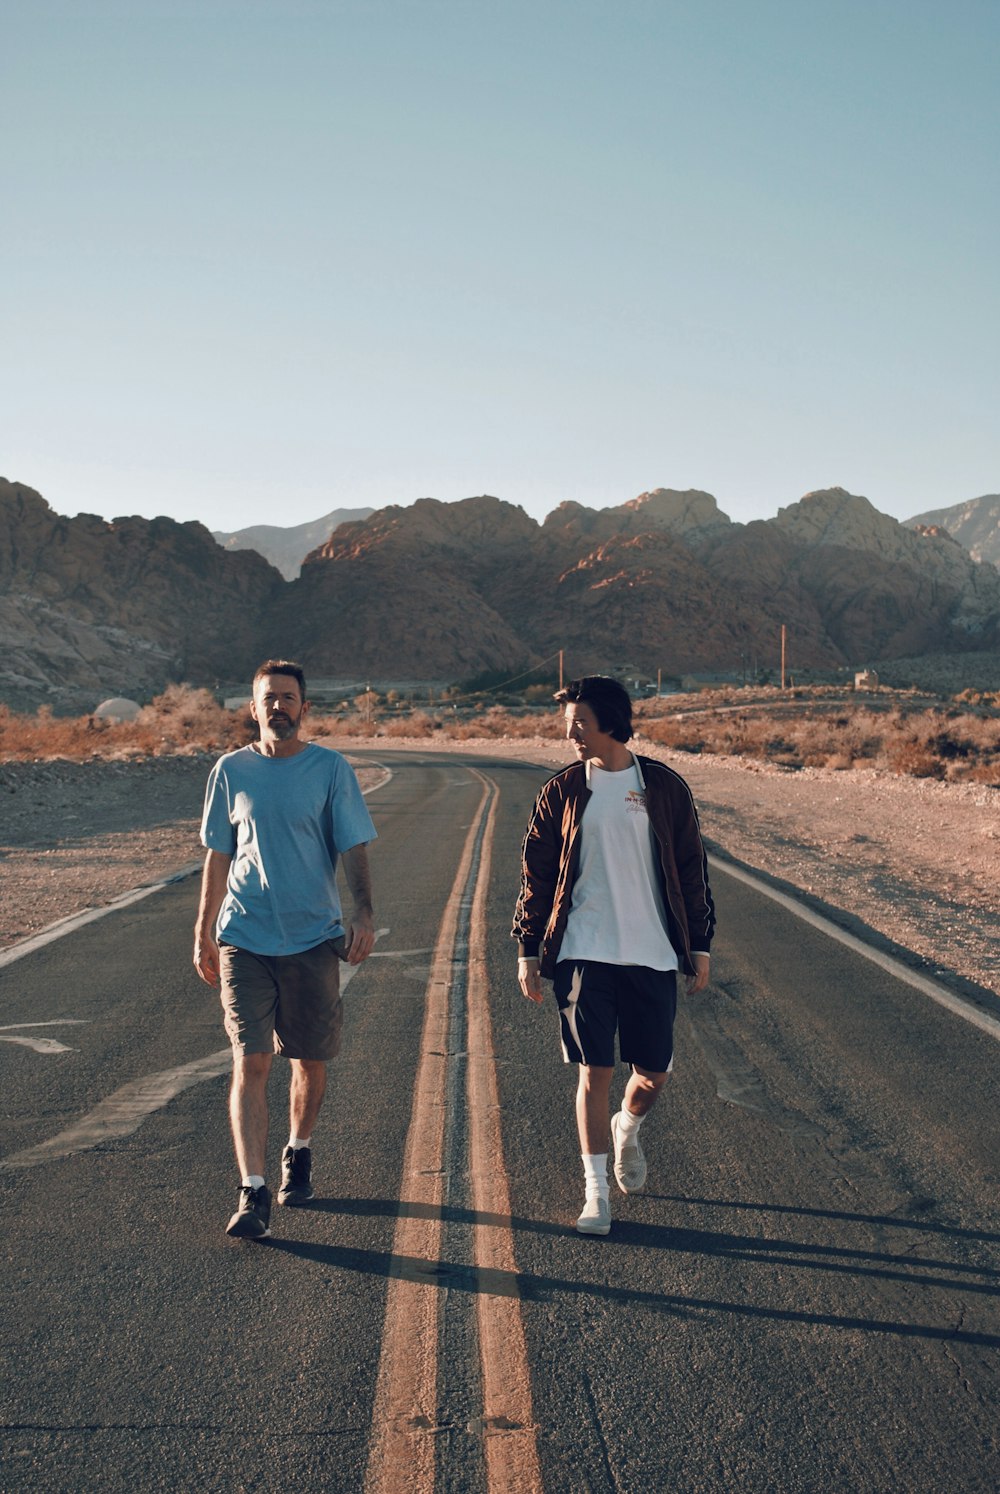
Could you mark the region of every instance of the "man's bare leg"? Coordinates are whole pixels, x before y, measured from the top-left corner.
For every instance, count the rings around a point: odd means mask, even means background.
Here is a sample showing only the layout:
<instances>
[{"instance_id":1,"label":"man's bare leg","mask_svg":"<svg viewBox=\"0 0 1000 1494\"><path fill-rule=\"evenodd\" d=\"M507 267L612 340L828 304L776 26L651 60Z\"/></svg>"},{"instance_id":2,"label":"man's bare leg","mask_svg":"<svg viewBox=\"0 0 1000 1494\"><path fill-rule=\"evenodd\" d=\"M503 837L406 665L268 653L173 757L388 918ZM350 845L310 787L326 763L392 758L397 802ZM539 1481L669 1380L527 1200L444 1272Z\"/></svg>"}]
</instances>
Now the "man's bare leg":
<instances>
[{"instance_id":1,"label":"man's bare leg","mask_svg":"<svg viewBox=\"0 0 1000 1494\"><path fill-rule=\"evenodd\" d=\"M237 1164L243 1177L264 1175L266 1147L268 1127L267 1084L272 1062L272 1054L235 1055L230 1095L230 1118Z\"/></svg>"},{"instance_id":2,"label":"man's bare leg","mask_svg":"<svg viewBox=\"0 0 1000 1494\"><path fill-rule=\"evenodd\" d=\"M609 1097L614 1068L580 1064L576 1101L576 1114L581 1150L582 1154L599 1154L608 1152L609 1134Z\"/></svg>"},{"instance_id":3,"label":"man's bare leg","mask_svg":"<svg viewBox=\"0 0 1000 1494\"><path fill-rule=\"evenodd\" d=\"M310 1139L324 1098L327 1079L327 1063L322 1061L291 1059L290 1115L290 1135Z\"/></svg>"},{"instance_id":4,"label":"man's bare leg","mask_svg":"<svg viewBox=\"0 0 1000 1494\"><path fill-rule=\"evenodd\" d=\"M324 1096L327 1078L327 1064L323 1061L291 1059L290 1136L282 1157L282 1179L278 1197L279 1204L287 1206L304 1206L314 1196L311 1179L311 1138Z\"/></svg>"},{"instance_id":5,"label":"man's bare leg","mask_svg":"<svg viewBox=\"0 0 1000 1494\"><path fill-rule=\"evenodd\" d=\"M575 1226L578 1232L591 1235L608 1235L611 1222L607 1175L607 1155L609 1144L609 1099L613 1068L588 1065L580 1065L576 1102L576 1114L585 1178L585 1197L584 1208Z\"/></svg>"},{"instance_id":6,"label":"man's bare leg","mask_svg":"<svg viewBox=\"0 0 1000 1494\"><path fill-rule=\"evenodd\" d=\"M623 1107L634 1115L645 1116L654 1105L667 1077L667 1073L647 1071L634 1065L623 1098Z\"/></svg>"},{"instance_id":7,"label":"man's bare leg","mask_svg":"<svg viewBox=\"0 0 1000 1494\"><path fill-rule=\"evenodd\" d=\"M666 1071L649 1071L633 1065L631 1075L626 1087L621 1110L612 1117L611 1131L615 1157L614 1172L619 1186L624 1193L641 1192L645 1185L647 1174L646 1159L638 1137L640 1125L655 1103L667 1077Z\"/></svg>"}]
</instances>

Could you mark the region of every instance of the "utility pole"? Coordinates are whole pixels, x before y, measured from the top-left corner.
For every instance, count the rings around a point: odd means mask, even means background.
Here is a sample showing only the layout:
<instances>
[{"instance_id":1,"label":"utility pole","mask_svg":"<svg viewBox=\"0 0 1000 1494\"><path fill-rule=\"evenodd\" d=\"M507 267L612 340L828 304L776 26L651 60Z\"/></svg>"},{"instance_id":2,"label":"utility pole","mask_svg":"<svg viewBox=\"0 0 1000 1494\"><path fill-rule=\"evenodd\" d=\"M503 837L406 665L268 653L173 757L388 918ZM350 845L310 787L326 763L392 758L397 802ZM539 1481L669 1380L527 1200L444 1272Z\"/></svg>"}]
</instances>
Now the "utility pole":
<instances>
[{"instance_id":1,"label":"utility pole","mask_svg":"<svg viewBox=\"0 0 1000 1494\"><path fill-rule=\"evenodd\" d=\"M559 691L563 689L564 680L563 669L564 652L562 648L559 651Z\"/></svg>"},{"instance_id":2,"label":"utility pole","mask_svg":"<svg viewBox=\"0 0 1000 1494\"><path fill-rule=\"evenodd\" d=\"M783 692L786 687L786 625L782 624L781 629L781 688Z\"/></svg>"},{"instance_id":3,"label":"utility pole","mask_svg":"<svg viewBox=\"0 0 1000 1494\"><path fill-rule=\"evenodd\" d=\"M661 694L662 678L662 668L658 666L657 677L657 698L659 698Z\"/></svg>"}]
</instances>

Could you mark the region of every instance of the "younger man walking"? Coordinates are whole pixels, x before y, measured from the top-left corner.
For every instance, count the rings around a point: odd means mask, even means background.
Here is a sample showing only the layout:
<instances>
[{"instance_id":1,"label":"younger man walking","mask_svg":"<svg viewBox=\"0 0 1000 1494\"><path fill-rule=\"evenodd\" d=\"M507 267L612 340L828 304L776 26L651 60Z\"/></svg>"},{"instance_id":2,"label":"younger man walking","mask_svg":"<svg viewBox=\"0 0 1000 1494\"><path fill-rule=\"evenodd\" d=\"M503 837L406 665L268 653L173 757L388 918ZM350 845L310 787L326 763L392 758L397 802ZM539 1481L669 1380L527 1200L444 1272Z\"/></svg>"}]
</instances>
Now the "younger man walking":
<instances>
[{"instance_id":1,"label":"younger man walking","mask_svg":"<svg viewBox=\"0 0 1000 1494\"><path fill-rule=\"evenodd\" d=\"M309 708L302 668L293 662L271 659L260 665L253 679L251 713L259 725L260 741L219 758L209 778L201 832L206 851L193 961L202 980L221 987L225 1026L233 1047L230 1120L241 1181L238 1206L226 1229L233 1237L259 1239L269 1234L271 1198L264 1176L268 1118L266 1089L274 1051L291 1062L290 1137L283 1155L279 1204L301 1207L312 1197L310 1142L326 1088L326 1064L339 1050L342 1016L338 960L358 965L372 952L374 931L366 844L377 836L353 770L340 753L300 740L300 728ZM354 907L345 933L336 879L337 861L341 859Z\"/></svg>"},{"instance_id":2,"label":"younger man walking","mask_svg":"<svg viewBox=\"0 0 1000 1494\"><path fill-rule=\"evenodd\" d=\"M663 763L631 753L631 701L624 687L608 676L587 676L572 682L554 697L563 704L566 732L578 759L542 786L523 842L521 887L512 934L519 941L518 980L525 997L542 1002L541 978L554 979L565 1061L579 1065L576 1114L585 1178L585 1202L575 1228L583 1234L608 1235L611 1221L607 1168L610 1093L617 1033L621 1060L632 1067L621 1108L609 1121L616 1181L623 1193L639 1192L648 1171L638 1132L672 1068L677 971L685 972L689 994L707 986L715 913L707 876L707 861L691 793L683 779Z\"/></svg>"}]
</instances>

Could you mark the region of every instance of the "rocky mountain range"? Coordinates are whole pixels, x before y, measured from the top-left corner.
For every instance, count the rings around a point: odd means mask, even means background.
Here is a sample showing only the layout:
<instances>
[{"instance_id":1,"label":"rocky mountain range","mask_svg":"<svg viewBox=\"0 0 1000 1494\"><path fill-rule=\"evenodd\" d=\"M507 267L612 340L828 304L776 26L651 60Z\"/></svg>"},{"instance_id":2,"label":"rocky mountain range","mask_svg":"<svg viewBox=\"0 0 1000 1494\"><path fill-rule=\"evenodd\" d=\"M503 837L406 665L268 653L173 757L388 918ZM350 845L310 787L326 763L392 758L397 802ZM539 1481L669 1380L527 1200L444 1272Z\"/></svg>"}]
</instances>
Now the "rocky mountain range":
<instances>
[{"instance_id":1,"label":"rocky mountain range","mask_svg":"<svg viewBox=\"0 0 1000 1494\"><path fill-rule=\"evenodd\" d=\"M984 496L945 508L926 512L906 521L908 527L917 529L933 527L943 529L950 534L978 561L985 561L1000 566L1000 495L994 494Z\"/></svg>"},{"instance_id":2,"label":"rocky mountain range","mask_svg":"<svg viewBox=\"0 0 1000 1494\"><path fill-rule=\"evenodd\" d=\"M222 549L201 524L134 518L59 517L30 487L0 480L0 697L28 709L45 699L65 708L90 709L102 693L147 696L172 678L207 684L245 681L258 659L273 651L299 657L312 677L448 683L488 670L516 671L565 651L566 669L715 674L777 666L781 625L787 628L790 670L826 670L933 652L994 649L1000 646L1000 571L976 561L941 527L910 528L878 512L866 499L835 488L811 493L767 520L734 524L706 492L657 489L615 507L595 510L565 501L540 524L518 507L489 496L382 509L341 525L306 557L299 578L290 581L253 551Z\"/></svg>"},{"instance_id":3,"label":"rocky mountain range","mask_svg":"<svg viewBox=\"0 0 1000 1494\"><path fill-rule=\"evenodd\" d=\"M325 541L341 523L363 520L374 512L370 507L351 509L336 509L318 519L297 525L285 527L274 525L255 525L235 531L212 531L213 537L225 550L254 550L280 571L286 580L295 580L299 575L302 562L306 555Z\"/></svg>"},{"instance_id":4,"label":"rocky mountain range","mask_svg":"<svg viewBox=\"0 0 1000 1494\"><path fill-rule=\"evenodd\" d=\"M364 659L373 675L422 676L432 661L450 661L458 676L486 667L513 668L566 649L573 670L633 668L642 672L737 671L753 657L773 665L783 622L796 668L828 668L944 649L993 647L1000 627L1000 572L975 564L964 549L943 531L912 531L841 488L812 493L768 520L734 525L707 492L656 489L622 505L597 511L570 502L559 505L540 526L519 509L488 496L445 505L431 499L378 511L365 521L343 526L305 560L296 594L286 596L285 628L295 650L312 655L321 674L349 674L351 659ZM371 628L371 598L382 597L377 628ZM316 616L329 622L325 637L313 631Z\"/></svg>"}]
</instances>

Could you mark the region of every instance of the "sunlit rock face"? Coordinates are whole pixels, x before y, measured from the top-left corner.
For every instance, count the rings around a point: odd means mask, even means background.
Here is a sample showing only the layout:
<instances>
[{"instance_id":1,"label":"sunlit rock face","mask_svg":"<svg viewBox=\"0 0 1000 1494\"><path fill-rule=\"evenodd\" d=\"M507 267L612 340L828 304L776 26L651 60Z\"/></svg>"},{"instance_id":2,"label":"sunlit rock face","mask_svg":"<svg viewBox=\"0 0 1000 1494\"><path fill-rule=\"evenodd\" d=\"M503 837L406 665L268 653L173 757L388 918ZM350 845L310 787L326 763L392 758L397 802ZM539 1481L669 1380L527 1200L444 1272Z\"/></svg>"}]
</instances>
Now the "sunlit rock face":
<instances>
[{"instance_id":1,"label":"sunlit rock face","mask_svg":"<svg viewBox=\"0 0 1000 1494\"><path fill-rule=\"evenodd\" d=\"M990 494L947 507L926 512L906 521L907 527L919 530L945 531L968 551L974 560L1000 566L1000 494Z\"/></svg>"},{"instance_id":2,"label":"sunlit rock face","mask_svg":"<svg viewBox=\"0 0 1000 1494\"><path fill-rule=\"evenodd\" d=\"M80 700L82 710L107 693L143 699L172 679L210 685L247 679L261 657L277 654L299 658L313 678L455 682L488 671L514 672L564 651L567 670L673 675L776 667L783 625L794 669L856 667L875 659L998 647L1000 572L977 562L944 529L906 527L840 487L815 491L765 521L733 524L709 493L656 488L618 506L596 510L567 499L540 524L516 506L486 494L447 504L428 497L407 507L390 506L342 524L305 558L300 577L289 582L253 551L226 551L201 524L134 518L59 517L31 488L0 481L0 696L29 709L43 699Z\"/></svg>"}]
</instances>

